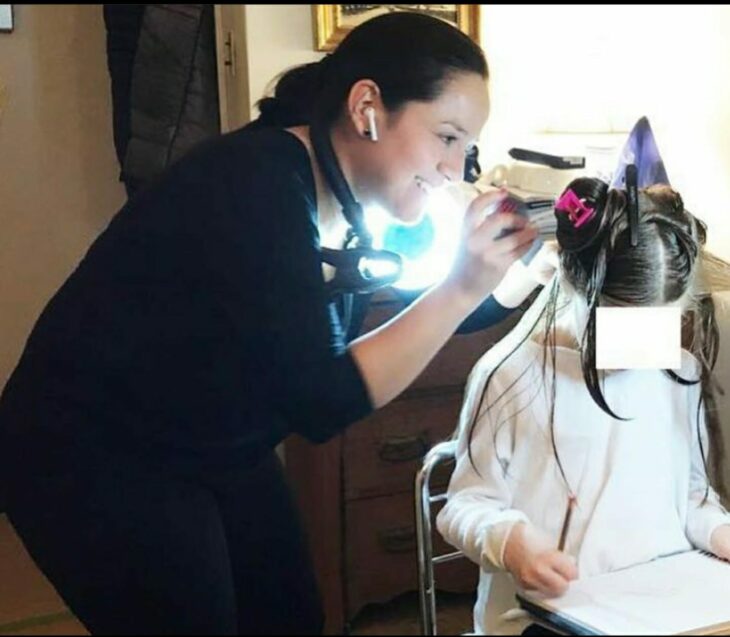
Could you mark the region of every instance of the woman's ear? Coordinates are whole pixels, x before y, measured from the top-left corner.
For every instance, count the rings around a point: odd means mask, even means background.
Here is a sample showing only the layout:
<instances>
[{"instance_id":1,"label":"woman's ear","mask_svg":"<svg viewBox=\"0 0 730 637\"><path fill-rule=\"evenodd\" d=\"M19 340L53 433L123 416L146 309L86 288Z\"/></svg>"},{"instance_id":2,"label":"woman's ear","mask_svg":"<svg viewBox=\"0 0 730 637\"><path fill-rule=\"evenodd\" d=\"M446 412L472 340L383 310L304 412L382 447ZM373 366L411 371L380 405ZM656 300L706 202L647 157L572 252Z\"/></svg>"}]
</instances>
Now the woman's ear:
<instances>
[{"instance_id":1,"label":"woman's ear","mask_svg":"<svg viewBox=\"0 0 730 637\"><path fill-rule=\"evenodd\" d=\"M367 79L361 79L351 87L347 102L347 111L349 119L358 137L368 138L374 141L378 141L378 126L384 116L384 107L380 95L380 89L374 81Z\"/></svg>"}]
</instances>

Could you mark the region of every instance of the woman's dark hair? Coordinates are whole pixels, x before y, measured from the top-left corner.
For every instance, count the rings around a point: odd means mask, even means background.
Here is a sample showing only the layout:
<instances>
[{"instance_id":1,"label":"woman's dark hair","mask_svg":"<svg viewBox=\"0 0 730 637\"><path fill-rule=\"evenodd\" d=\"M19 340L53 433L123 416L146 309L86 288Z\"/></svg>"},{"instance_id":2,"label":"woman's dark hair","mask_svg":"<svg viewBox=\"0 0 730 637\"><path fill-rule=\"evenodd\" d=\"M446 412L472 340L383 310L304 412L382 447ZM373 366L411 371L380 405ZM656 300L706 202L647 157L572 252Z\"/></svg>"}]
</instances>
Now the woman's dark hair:
<instances>
[{"instance_id":1,"label":"woman's dark hair","mask_svg":"<svg viewBox=\"0 0 730 637\"><path fill-rule=\"evenodd\" d=\"M586 205L595 210L595 214L577 229L567 211L555 209L562 277L586 304L588 319L581 341L581 365L586 386L594 401L605 412L616 419L627 419L614 413L607 403L601 387L602 373L596 369L596 310L599 305L658 306L680 301L683 309L683 331L692 337L684 345L700 363L699 379L685 379L668 369L665 373L682 385L702 384L697 409L697 433L705 469L712 484L722 493L721 468L723 453L719 419L714 400L715 382L712 373L718 354L719 336L712 299L709 294L695 295L695 283L698 279L701 257L727 273L730 266L702 250L706 237L706 226L685 209L681 196L667 185L656 185L639 191L638 246L631 246L626 191L611 188L599 179L578 178L567 187ZM543 379L549 354L552 365L551 409L549 419L553 447L560 470L567 484L555 443L554 432L555 372L555 319L558 312L559 284L556 276L547 302L527 335L488 375L482 394L469 426L469 453L471 458L471 441L490 380L499 367L513 354L542 320L544 325ZM711 451L708 463L701 434L701 412L703 403ZM499 396L487 409L499 401Z\"/></svg>"},{"instance_id":2,"label":"woman's dark hair","mask_svg":"<svg viewBox=\"0 0 730 637\"><path fill-rule=\"evenodd\" d=\"M286 127L310 124L314 118L329 128L339 117L352 85L362 79L372 79L378 86L385 106L391 113L410 101L430 101L438 97L444 85L451 75L460 72L472 72L488 79L488 67L483 51L464 33L442 20L415 12L393 12L373 18L351 30L335 51L318 62L298 66L283 73L278 79L271 97L265 97L257 103L261 114L253 125Z\"/></svg>"}]
</instances>

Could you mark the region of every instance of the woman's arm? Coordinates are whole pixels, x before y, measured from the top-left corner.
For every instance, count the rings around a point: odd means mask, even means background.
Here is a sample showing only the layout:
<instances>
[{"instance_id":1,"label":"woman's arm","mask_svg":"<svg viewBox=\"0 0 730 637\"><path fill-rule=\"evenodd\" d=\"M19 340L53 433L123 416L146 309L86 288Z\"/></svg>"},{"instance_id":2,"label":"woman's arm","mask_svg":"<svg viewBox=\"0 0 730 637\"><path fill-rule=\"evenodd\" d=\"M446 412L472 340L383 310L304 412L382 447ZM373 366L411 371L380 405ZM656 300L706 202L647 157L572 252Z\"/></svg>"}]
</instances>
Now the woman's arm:
<instances>
[{"instance_id":1,"label":"woman's arm","mask_svg":"<svg viewBox=\"0 0 730 637\"><path fill-rule=\"evenodd\" d=\"M526 226L523 218L510 214L494 214L484 218L484 209L500 200L504 196L498 191L486 193L473 201L465 217L461 251L451 273L444 281L427 292L409 307L383 326L355 340L349 348L364 378L372 403L376 408L385 405L399 394L414 380L467 316L493 291L512 263L528 250L535 237L535 230ZM503 231L515 227L520 229L507 236L497 238Z\"/></svg>"},{"instance_id":2,"label":"woman's arm","mask_svg":"<svg viewBox=\"0 0 730 637\"><path fill-rule=\"evenodd\" d=\"M500 322L512 314L538 286L545 286L550 282L558 268L558 254L556 241L546 241L540 248L527 266L519 259L514 262L493 292L479 307L466 318L457 329L457 333L464 334L487 328Z\"/></svg>"}]
</instances>

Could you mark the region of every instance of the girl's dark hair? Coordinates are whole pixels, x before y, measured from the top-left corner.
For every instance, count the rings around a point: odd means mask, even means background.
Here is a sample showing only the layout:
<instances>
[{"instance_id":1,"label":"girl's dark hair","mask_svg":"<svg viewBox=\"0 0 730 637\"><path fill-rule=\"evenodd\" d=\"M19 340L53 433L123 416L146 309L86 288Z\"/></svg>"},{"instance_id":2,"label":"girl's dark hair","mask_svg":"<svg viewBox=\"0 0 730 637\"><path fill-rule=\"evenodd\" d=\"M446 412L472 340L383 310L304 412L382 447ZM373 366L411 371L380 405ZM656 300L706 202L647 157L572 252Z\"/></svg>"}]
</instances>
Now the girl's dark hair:
<instances>
[{"instance_id":1,"label":"girl's dark hair","mask_svg":"<svg viewBox=\"0 0 730 637\"><path fill-rule=\"evenodd\" d=\"M638 246L631 247L626 192L618 189L609 189L607 184L598 179L578 178L567 187L586 205L595 210L594 216L579 228L575 227L566 210L555 209L562 276L587 305L588 319L581 341L581 365L586 386L596 404L606 413L617 419L627 419L614 413L607 403L601 388L602 374L596 368L596 308L605 303L637 307L664 305L681 300L683 309L683 333L692 336L684 345L700 363L700 378L684 379L671 370L665 372L675 381L684 385L702 383L697 409L697 434L707 474L719 493L724 492L720 478L723 453L719 419L714 400L715 382L712 373L718 354L719 337L712 298L708 295L696 296L693 288L702 254L727 270L729 265L701 251L706 239L706 226L685 209L681 196L667 185L656 185L639 191ZM545 306L526 337L543 321L545 334L543 356L543 378L549 353L552 364L552 402L549 421L558 466L565 480L554 438L555 360L555 318L558 311L558 282L556 278ZM469 437L470 444L490 380L497 370L522 343L524 339L490 372L470 424ZM708 463L700 431L700 417L703 403L711 451Z\"/></svg>"},{"instance_id":2,"label":"girl's dark hair","mask_svg":"<svg viewBox=\"0 0 730 637\"><path fill-rule=\"evenodd\" d=\"M326 126L331 126L339 117L352 85L362 79L371 79L379 86L385 107L392 113L410 101L430 101L438 97L445 83L453 73L471 72L488 79L488 67L483 51L466 35L445 21L415 12L394 12L370 19L350 31L335 51L318 62L297 66L278 77L272 97L265 97L258 102L260 116L252 125L286 127L310 124L315 117Z\"/></svg>"}]
</instances>

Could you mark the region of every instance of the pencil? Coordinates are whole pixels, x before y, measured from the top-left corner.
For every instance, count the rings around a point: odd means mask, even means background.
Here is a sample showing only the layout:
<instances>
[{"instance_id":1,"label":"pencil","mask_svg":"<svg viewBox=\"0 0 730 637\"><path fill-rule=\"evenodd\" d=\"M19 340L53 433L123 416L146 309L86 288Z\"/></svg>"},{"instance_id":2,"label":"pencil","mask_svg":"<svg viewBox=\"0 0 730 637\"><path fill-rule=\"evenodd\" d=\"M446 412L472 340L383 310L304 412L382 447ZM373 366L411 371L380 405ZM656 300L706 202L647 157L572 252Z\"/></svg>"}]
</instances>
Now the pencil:
<instances>
[{"instance_id":1,"label":"pencil","mask_svg":"<svg viewBox=\"0 0 730 637\"><path fill-rule=\"evenodd\" d=\"M562 528L558 546L558 551L563 551L564 549L568 532L573 509L575 505L576 500L575 496L571 494L568 499L565 516Z\"/></svg>"}]
</instances>

